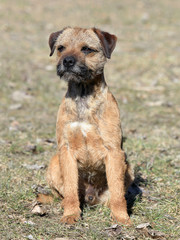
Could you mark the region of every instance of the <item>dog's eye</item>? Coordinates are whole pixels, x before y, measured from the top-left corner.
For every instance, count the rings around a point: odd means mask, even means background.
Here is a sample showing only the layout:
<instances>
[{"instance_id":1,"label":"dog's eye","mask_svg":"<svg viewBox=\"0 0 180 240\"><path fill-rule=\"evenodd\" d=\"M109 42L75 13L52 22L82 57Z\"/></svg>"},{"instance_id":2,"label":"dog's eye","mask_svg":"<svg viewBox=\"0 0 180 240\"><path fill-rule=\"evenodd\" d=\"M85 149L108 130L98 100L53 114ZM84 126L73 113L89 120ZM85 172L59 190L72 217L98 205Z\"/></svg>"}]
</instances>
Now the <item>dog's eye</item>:
<instances>
[{"instance_id":1,"label":"dog's eye","mask_svg":"<svg viewBox=\"0 0 180 240\"><path fill-rule=\"evenodd\" d=\"M85 46L84 45L81 49L82 52L86 54L92 53L93 52L97 52L97 50L89 48L90 47Z\"/></svg>"},{"instance_id":2,"label":"dog's eye","mask_svg":"<svg viewBox=\"0 0 180 240\"><path fill-rule=\"evenodd\" d=\"M61 52L65 49L65 47L61 45L58 47L58 51Z\"/></svg>"}]
</instances>

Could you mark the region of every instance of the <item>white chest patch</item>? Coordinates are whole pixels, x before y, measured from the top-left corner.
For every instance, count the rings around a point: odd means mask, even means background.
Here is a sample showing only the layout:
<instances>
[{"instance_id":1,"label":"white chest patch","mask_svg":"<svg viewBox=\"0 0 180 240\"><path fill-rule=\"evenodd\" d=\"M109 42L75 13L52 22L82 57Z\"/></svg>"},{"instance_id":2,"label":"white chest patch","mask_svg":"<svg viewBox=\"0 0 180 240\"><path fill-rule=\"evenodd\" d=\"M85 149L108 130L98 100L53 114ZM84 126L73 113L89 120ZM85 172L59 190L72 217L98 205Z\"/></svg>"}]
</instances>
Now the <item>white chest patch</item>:
<instances>
[{"instance_id":1,"label":"white chest patch","mask_svg":"<svg viewBox=\"0 0 180 240\"><path fill-rule=\"evenodd\" d=\"M92 125L88 123L84 122L72 122L70 125L71 128L79 128L81 131L84 137L85 136L86 137L87 136L87 132L88 132L92 129Z\"/></svg>"}]
</instances>

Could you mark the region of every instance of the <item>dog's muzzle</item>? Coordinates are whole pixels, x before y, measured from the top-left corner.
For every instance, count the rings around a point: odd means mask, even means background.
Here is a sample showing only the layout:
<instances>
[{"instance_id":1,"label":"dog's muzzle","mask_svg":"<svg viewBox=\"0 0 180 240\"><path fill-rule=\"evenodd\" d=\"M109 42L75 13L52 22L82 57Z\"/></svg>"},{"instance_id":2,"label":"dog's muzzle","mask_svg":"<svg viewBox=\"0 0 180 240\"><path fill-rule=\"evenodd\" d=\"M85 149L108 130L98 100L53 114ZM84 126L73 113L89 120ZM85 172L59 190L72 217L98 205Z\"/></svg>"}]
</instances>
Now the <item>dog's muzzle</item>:
<instances>
[{"instance_id":1,"label":"dog's muzzle","mask_svg":"<svg viewBox=\"0 0 180 240\"><path fill-rule=\"evenodd\" d=\"M92 70L88 69L86 65L83 64L78 62L76 58L72 56L68 56L61 60L57 66L57 75L64 78L64 80L68 81L72 80L78 82L85 82L88 80L92 79Z\"/></svg>"}]
</instances>

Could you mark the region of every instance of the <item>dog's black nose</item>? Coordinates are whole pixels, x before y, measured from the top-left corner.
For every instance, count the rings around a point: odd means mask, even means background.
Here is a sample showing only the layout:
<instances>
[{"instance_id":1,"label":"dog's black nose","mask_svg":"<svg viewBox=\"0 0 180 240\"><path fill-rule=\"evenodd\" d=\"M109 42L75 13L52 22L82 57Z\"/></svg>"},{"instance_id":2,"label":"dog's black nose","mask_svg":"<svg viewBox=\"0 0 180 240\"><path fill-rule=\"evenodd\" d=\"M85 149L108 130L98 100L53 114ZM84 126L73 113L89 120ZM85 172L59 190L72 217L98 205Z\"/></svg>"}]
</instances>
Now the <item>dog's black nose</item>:
<instances>
[{"instance_id":1,"label":"dog's black nose","mask_svg":"<svg viewBox=\"0 0 180 240\"><path fill-rule=\"evenodd\" d=\"M93 200L93 196L89 196L88 198L90 202L91 201Z\"/></svg>"},{"instance_id":2,"label":"dog's black nose","mask_svg":"<svg viewBox=\"0 0 180 240\"><path fill-rule=\"evenodd\" d=\"M76 61L74 57L72 56L69 56L65 57L63 61L63 65L68 68L74 66L74 65Z\"/></svg>"}]
</instances>

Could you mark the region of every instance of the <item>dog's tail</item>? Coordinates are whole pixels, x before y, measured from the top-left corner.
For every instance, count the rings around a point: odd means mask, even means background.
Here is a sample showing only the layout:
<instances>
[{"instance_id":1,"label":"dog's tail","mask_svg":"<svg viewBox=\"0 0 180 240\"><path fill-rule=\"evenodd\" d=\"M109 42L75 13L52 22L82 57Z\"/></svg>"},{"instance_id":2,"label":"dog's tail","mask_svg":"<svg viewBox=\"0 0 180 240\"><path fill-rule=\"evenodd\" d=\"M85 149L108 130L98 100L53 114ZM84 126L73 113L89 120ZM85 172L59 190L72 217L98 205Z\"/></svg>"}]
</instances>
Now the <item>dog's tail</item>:
<instances>
[{"instance_id":1,"label":"dog's tail","mask_svg":"<svg viewBox=\"0 0 180 240\"><path fill-rule=\"evenodd\" d=\"M53 203L54 199L53 195L49 194L47 194L39 193L38 195L37 193L36 200L38 202L44 204Z\"/></svg>"}]
</instances>

